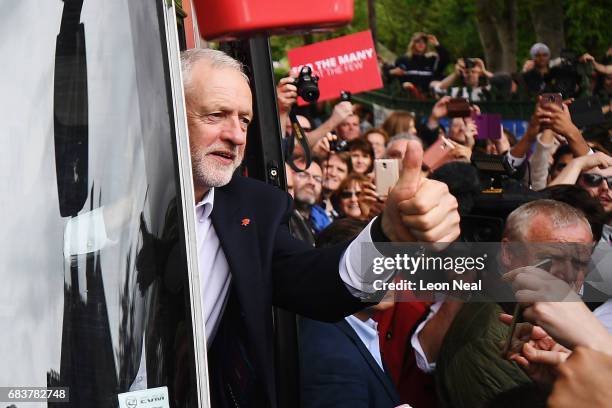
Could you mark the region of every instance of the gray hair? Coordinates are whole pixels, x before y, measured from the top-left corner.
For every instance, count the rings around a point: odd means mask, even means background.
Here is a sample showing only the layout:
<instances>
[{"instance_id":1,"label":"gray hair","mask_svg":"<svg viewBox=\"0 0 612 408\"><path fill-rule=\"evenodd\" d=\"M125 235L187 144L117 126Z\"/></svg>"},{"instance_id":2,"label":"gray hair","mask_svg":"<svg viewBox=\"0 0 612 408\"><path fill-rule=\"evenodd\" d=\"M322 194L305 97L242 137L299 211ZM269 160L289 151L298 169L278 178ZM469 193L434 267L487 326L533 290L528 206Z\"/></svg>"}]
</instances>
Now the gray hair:
<instances>
[{"instance_id":1,"label":"gray hair","mask_svg":"<svg viewBox=\"0 0 612 408\"><path fill-rule=\"evenodd\" d=\"M249 79L245 72L243 64L225 53L221 51L208 48L195 48L181 52L181 65L183 80L183 85L186 90L191 87L191 74L195 64L202 60L206 61L212 68L221 69L233 69L239 72L249 84Z\"/></svg>"},{"instance_id":2,"label":"gray hair","mask_svg":"<svg viewBox=\"0 0 612 408\"><path fill-rule=\"evenodd\" d=\"M387 143L386 147L388 148L395 142L402 140L414 140L419 142L423 144L422 140L417 136L411 133L407 132L401 132L391 137Z\"/></svg>"},{"instance_id":3,"label":"gray hair","mask_svg":"<svg viewBox=\"0 0 612 408\"><path fill-rule=\"evenodd\" d=\"M591 225L581 211L563 202L547 199L540 199L522 205L516 209L508 216L503 236L511 241L523 241L526 237L533 220L537 215L545 215L551 222L551 228L556 229L578 224L581 221L592 235Z\"/></svg>"}]
</instances>

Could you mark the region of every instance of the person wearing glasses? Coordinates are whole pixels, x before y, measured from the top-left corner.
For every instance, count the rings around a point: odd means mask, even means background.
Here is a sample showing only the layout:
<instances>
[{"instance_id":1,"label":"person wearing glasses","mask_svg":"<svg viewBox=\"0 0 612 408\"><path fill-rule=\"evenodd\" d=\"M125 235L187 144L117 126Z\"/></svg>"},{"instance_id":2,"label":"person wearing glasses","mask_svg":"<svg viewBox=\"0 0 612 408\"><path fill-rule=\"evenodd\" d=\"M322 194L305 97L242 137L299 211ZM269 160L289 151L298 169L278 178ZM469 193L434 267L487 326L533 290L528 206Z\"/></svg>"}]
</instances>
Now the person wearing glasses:
<instances>
[{"instance_id":1,"label":"person wearing glasses","mask_svg":"<svg viewBox=\"0 0 612 408\"><path fill-rule=\"evenodd\" d=\"M588 191L594 197L598 199L608 216L612 216L612 157L601 152L597 152L593 154L577 157L567 164L559 174L551 183L551 185L564 184L576 184ZM602 234L602 239L610 244L612 236L612 227L609 225L605 225Z\"/></svg>"},{"instance_id":2,"label":"person wearing glasses","mask_svg":"<svg viewBox=\"0 0 612 408\"><path fill-rule=\"evenodd\" d=\"M334 195L332 199L341 216L358 220L367 220L373 217L376 206L377 198L374 187L368 177L364 175L356 173L351 173L341 184L339 188Z\"/></svg>"},{"instance_id":3,"label":"person wearing glasses","mask_svg":"<svg viewBox=\"0 0 612 408\"><path fill-rule=\"evenodd\" d=\"M317 161L313 161L307 169L301 172L293 172L287 177L292 177L293 183L293 195L295 208L289 222L293 236L309 243L314 247L316 234L329 225L330 222L323 209L316 204L319 200L321 196L322 186L322 172L321 167ZM300 169L306 166L303 161L297 164Z\"/></svg>"}]
</instances>

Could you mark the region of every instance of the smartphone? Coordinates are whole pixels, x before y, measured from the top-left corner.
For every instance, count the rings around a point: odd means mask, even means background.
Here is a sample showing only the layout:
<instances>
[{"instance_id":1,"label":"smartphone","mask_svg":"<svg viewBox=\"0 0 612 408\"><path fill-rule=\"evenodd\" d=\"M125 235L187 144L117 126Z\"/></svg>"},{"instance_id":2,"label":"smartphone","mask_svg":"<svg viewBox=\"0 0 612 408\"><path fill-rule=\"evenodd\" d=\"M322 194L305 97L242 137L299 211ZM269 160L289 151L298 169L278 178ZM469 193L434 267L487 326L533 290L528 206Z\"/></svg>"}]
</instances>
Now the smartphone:
<instances>
[{"instance_id":1,"label":"smartphone","mask_svg":"<svg viewBox=\"0 0 612 408\"><path fill-rule=\"evenodd\" d=\"M428 170L433 171L452 160L452 151L454 148L454 144L448 139L442 136L424 152L423 160L423 164Z\"/></svg>"},{"instance_id":2,"label":"smartphone","mask_svg":"<svg viewBox=\"0 0 612 408\"><path fill-rule=\"evenodd\" d=\"M513 317L508 333L507 339L502 350L502 357L506 357L510 351L512 346L512 340L514 336L516 329L518 323L522 323L524 321L523 314L523 307L517 303L514 308ZM552 262L551 258L545 258L532 266L548 270Z\"/></svg>"},{"instance_id":3,"label":"smartphone","mask_svg":"<svg viewBox=\"0 0 612 408\"><path fill-rule=\"evenodd\" d=\"M560 107L562 107L562 97L561 93L542 93L540 101L540 105L544 107L550 104L555 104L559 106Z\"/></svg>"},{"instance_id":4,"label":"smartphone","mask_svg":"<svg viewBox=\"0 0 612 408\"><path fill-rule=\"evenodd\" d=\"M470 106L468 100L464 98L453 98L448 101L447 108L448 113L447 116L451 118L460 117L468 117L471 115Z\"/></svg>"},{"instance_id":5,"label":"smartphone","mask_svg":"<svg viewBox=\"0 0 612 408\"><path fill-rule=\"evenodd\" d=\"M399 174L400 168L398 159L376 159L374 163L374 167L376 190L377 195L382 198L387 197L390 189L394 187L399 178Z\"/></svg>"},{"instance_id":6,"label":"smartphone","mask_svg":"<svg viewBox=\"0 0 612 408\"><path fill-rule=\"evenodd\" d=\"M481 114L474 117L474 120L477 127L477 134L476 139L480 140L484 140L488 139L493 140L499 140L502 135L501 118L501 114Z\"/></svg>"}]
</instances>

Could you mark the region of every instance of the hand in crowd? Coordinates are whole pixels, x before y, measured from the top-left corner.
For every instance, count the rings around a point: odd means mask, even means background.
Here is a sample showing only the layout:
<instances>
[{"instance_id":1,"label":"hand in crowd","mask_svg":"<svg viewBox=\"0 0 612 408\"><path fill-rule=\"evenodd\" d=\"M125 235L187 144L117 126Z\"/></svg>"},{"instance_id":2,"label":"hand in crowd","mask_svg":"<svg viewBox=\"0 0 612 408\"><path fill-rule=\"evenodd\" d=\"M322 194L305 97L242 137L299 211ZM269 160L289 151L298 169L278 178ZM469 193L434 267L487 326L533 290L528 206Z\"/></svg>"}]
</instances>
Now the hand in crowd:
<instances>
[{"instance_id":1,"label":"hand in crowd","mask_svg":"<svg viewBox=\"0 0 612 408\"><path fill-rule=\"evenodd\" d=\"M361 185L361 193L359 197L359 204L361 212L363 218L369 220L381 213L384 207L384 201L380 200L376 192L376 186L372 183L365 183Z\"/></svg>"},{"instance_id":2,"label":"hand in crowd","mask_svg":"<svg viewBox=\"0 0 612 408\"><path fill-rule=\"evenodd\" d=\"M612 166L612 157L600 152L593 153L595 154L586 155L574 158L558 175L555 179L551 181L550 185L569 184L575 184L582 172L586 172L597 167L604 169Z\"/></svg>"},{"instance_id":3,"label":"hand in crowd","mask_svg":"<svg viewBox=\"0 0 612 408\"><path fill-rule=\"evenodd\" d=\"M389 72L391 75L396 76L402 76L406 74L406 71L405 71L399 67L395 67L391 69L390 68Z\"/></svg>"},{"instance_id":4,"label":"hand in crowd","mask_svg":"<svg viewBox=\"0 0 612 408\"><path fill-rule=\"evenodd\" d=\"M512 346L508 355L506 358L517 363L530 378L537 383L542 384L552 384L556 377L556 371L557 365L565 361L572 352L558 343L539 326L534 326L526 321L521 323L517 323L512 340ZM500 321L509 326L511 325L513 316L503 313L500 317Z\"/></svg>"},{"instance_id":5,"label":"hand in crowd","mask_svg":"<svg viewBox=\"0 0 612 408\"><path fill-rule=\"evenodd\" d=\"M587 346L597 350L606 351L612 353L612 337L566 282L541 269L530 266L516 269L504 275L504 280L512 282L512 288L515 293L516 300L524 307L523 316L525 320L544 329L550 336L562 345L571 349L579 345Z\"/></svg>"},{"instance_id":6,"label":"hand in crowd","mask_svg":"<svg viewBox=\"0 0 612 408\"><path fill-rule=\"evenodd\" d=\"M383 231L391 241L400 242L412 242L416 241L450 243L459 236L459 215L457 211L457 200L449 193L447 185L441 182L424 178L421 172L423 156L423 149L420 142L409 140L403 162L403 167L398 181L388 196L386 205L383 211L381 223Z\"/></svg>"},{"instance_id":7,"label":"hand in crowd","mask_svg":"<svg viewBox=\"0 0 612 408\"><path fill-rule=\"evenodd\" d=\"M452 151L452 155L456 160L470 162L471 160L472 151L471 147L467 146L457 143L453 143L454 146Z\"/></svg>"},{"instance_id":8,"label":"hand in crowd","mask_svg":"<svg viewBox=\"0 0 612 408\"><path fill-rule=\"evenodd\" d=\"M541 128L549 128L555 132L566 137L568 139L580 136L580 132L572 121L567 105L563 103L561 107L553 103L542 106L538 103L538 106L536 112L539 122ZM542 98L541 97L538 98L538 101Z\"/></svg>"},{"instance_id":9,"label":"hand in crowd","mask_svg":"<svg viewBox=\"0 0 612 408\"><path fill-rule=\"evenodd\" d=\"M293 105L297 102L297 88L294 84L294 77L285 77L280 80L276 87L277 93L277 98L279 113L288 113Z\"/></svg>"},{"instance_id":10,"label":"hand in crowd","mask_svg":"<svg viewBox=\"0 0 612 408\"><path fill-rule=\"evenodd\" d=\"M480 58L473 58L474 63L476 67L480 68L481 72L486 76L488 77L492 77L493 75L492 73L487 70L484 61Z\"/></svg>"},{"instance_id":11,"label":"hand in crowd","mask_svg":"<svg viewBox=\"0 0 612 408\"><path fill-rule=\"evenodd\" d=\"M318 140L311 149L312 154L317 157L321 158L325 158L329 155L331 151L330 146L330 142L337 140L337 136L329 131L325 136Z\"/></svg>"},{"instance_id":12,"label":"hand in crowd","mask_svg":"<svg viewBox=\"0 0 612 408\"><path fill-rule=\"evenodd\" d=\"M478 133L476 123L471 117L466 117L468 118L464 118L465 128L464 127L465 142L465 146L469 148L470 150L474 147L477 134Z\"/></svg>"},{"instance_id":13,"label":"hand in crowd","mask_svg":"<svg viewBox=\"0 0 612 408\"><path fill-rule=\"evenodd\" d=\"M558 376L551 394L548 400L548 407L553 408L598 407L609 406L612 399L612 387L610 387L610 378L612 378L612 357L592 349L577 347L565 363L558 366Z\"/></svg>"},{"instance_id":14,"label":"hand in crowd","mask_svg":"<svg viewBox=\"0 0 612 408\"><path fill-rule=\"evenodd\" d=\"M402 82L402 87L405 89L410 91L416 89L415 85L411 82L407 81L403 83Z\"/></svg>"},{"instance_id":15,"label":"hand in crowd","mask_svg":"<svg viewBox=\"0 0 612 408\"><path fill-rule=\"evenodd\" d=\"M427 34L427 39L428 43L435 47L439 46L440 43L439 42L436 36L432 34Z\"/></svg>"},{"instance_id":16,"label":"hand in crowd","mask_svg":"<svg viewBox=\"0 0 612 408\"><path fill-rule=\"evenodd\" d=\"M597 167L604 169L612 166L612 158L604 153L600 152L595 153L590 155L581 156L576 158L572 160L581 172L587 171Z\"/></svg>"},{"instance_id":17,"label":"hand in crowd","mask_svg":"<svg viewBox=\"0 0 612 408\"><path fill-rule=\"evenodd\" d=\"M594 62L595 60L595 59L591 54L587 53L584 53L579 59L579 61L585 63Z\"/></svg>"},{"instance_id":18,"label":"hand in crowd","mask_svg":"<svg viewBox=\"0 0 612 408\"><path fill-rule=\"evenodd\" d=\"M530 59L529 59L525 61L525 62L522 69L522 72L526 72L530 71L534 69L535 65L534 61Z\"/></svg>"},{"instance_id":19,"label":"hand in crowd","mask_svg":"<svg viewBox=\"0 0 612 408\"><path fill-rule=\"evenodd\" d=\"M461 76L463 73L465 69L465 63L462 57L461 59L460 57L454 67L454 73L457 75Z\"/></svg>"},{"instance_id":20,"label":"hand in crowd","mask_svg":"<svg viewBox=\"0 0 612 408\"><path fill-rule=\"evenodd\" d=\"M347 118L353 114L353 105L348 101L343 101L336 104L333 109L332 113L329 120L334 128L341 123Z\"/></svg>"},{"instance_id":21,"label":"hand in crowd","mask_svg":"<svg viewBox=\"0 0 612 408\"><path fill-rule=\"evenodd\" d=\"M438 121L442 118L446 117L448 114L448 104L451 99L451 96L444 96L437 101L433 107L431 113L430 118L434 119L434 120Z\"/></svg>"}]
</instances>

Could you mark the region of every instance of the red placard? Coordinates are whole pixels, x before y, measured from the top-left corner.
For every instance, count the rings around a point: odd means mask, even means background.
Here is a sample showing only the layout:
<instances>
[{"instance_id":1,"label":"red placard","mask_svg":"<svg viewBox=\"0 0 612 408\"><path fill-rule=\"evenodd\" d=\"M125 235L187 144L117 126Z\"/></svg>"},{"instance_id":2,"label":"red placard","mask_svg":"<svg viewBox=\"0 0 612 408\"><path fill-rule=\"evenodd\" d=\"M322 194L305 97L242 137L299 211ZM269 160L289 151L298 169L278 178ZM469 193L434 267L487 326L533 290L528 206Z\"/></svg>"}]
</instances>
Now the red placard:
<instances>
[{"instance_id":1,"label":"red placard","mask_svg":"<svg viewBox=\"0 0 612 408\"><path fill-rule=\"evenodd\" d=\"M320 101L338 98L341 91L349 91L355 93L381 88L383 85L377 61L377 57L372 38L371 32L369 30L290 50L287 55L291 66L291 75L297 77L302 66L307 65L313 70L313 74L319 77ZM299 98L299 104L303 105L304 101Z\"/></svg>"}]
</instances>

